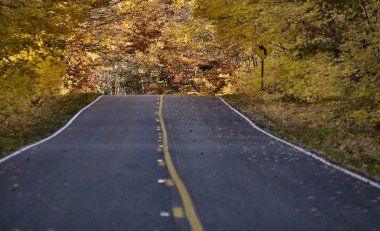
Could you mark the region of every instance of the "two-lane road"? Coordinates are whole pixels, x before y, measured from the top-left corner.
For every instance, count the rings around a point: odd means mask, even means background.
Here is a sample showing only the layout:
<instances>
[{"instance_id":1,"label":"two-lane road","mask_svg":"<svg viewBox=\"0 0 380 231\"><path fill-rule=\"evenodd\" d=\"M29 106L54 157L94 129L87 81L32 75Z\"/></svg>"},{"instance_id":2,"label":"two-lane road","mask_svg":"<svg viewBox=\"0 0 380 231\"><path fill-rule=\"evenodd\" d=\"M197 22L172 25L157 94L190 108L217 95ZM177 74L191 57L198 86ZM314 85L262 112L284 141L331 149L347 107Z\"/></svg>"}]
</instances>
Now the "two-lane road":
<instances>
[{"instance_id":1,"label":"two-lane road","mask_svg":"<svg viewBox=\"0 0 380 231\"><path fill-rule=\"evenodd\" d=\"M161 96L104 96L80 115L70 126L57 136L5 161L0 162L0 230L192 230L380 230L380 189L369 185L318 161L293 148L258 131L219 99L214 97Z\"/></svg>"}]
</instances>

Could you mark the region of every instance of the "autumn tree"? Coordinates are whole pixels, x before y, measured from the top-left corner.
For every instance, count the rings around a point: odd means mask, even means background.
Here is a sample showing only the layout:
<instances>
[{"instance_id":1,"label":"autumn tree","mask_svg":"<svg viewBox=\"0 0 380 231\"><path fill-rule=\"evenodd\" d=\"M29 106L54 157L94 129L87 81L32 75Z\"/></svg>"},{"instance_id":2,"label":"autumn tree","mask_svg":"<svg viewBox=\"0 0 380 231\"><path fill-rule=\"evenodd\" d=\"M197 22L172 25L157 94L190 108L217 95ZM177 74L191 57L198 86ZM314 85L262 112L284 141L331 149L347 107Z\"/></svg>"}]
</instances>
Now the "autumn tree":
<instances>
[{"instance_id":1,"label":"autumn tree","mask_svg":"<svg viewBox=\"0 0 380 231\"><path fill-rule=\"evenodd\" d=\"M359 102L356 108L362 108L351 115L370 119L375 124L379 123L379 63L379 29L380 24L378 18L379 3L375 1L330 1L326 0L310 1L251 1L245 0L231 1L221 0L199 1L195 0L195 6L194 15L211 21L216 28L217 40L225 46L226 55L242 56L244 60L249 61L250 55L254 55L253 48L262 43L268 43L273 51L267 62L266 92L281 97L285 100L311 102L335 98L344 99L348 98L355 102ZM260 87L259 72L256 67L253 72L240 72L241 78L240 91L245 88L247 92L261 94ZM240 69L246 66L245 62L239 62Z\"/></svg>"},{"instance_id":2,"label":"autumn tree","mask_svg":"<svg viewBox=\"0 0 380 231\"><path fill-rule=\"evenodd\" d=\"M76 28L87 19L86 11L91 8L94 3L100 4L100 1L76 1L64 2L52 0L37 1L15 0L16 1L1 0L0 7L0 48L0 68L1 78L0 85L1 93L0 98L1 112L7 115L15 110L28 110L43 103L46 97L59 93L62 89L63 83L62 78L66 73L66 65L67 39L74 33Z\"/></svg>"}]
</instances>

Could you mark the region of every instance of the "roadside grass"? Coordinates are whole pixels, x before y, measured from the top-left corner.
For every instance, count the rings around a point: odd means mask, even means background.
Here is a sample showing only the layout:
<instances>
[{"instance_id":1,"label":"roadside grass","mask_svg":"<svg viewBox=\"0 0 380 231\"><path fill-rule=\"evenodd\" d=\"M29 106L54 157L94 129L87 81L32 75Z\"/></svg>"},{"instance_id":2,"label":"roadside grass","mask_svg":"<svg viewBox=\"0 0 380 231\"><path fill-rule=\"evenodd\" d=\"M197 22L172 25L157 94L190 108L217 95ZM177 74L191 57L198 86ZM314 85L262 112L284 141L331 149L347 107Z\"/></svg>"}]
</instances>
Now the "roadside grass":
<instances>
[{"instance_id":1,"label":"roadside grass","mask_svg":"<svg viewBox=\"0 0 380 231\"><path fill-rule=\"evenodd\" d=\"M329 100L313 103L305 103L285 102L279 98L271 97L259 97L246 94L236 94L223 96L229 103L250 117L257 125L278 136L294 143L307 149L315 152L329 160L350 169L364 174L380 182L380 130L365 121L353 120L347 116L349 109L346 102L339 100Z\"/></svg>"},{"instance_id":2,"label":"roadside grass","mask_svg":"<svg viewBox=\"0 0 380 231\"><path fill-rule=\"evenodd\" d=\"M50 135L63 126L80 110L98 97L100 94L92 93L69 93L62 96L55 96L45 100L43 104L23 110L15 111L11 114L2 117L2 120L0 124L0 158L30 143L35 142Z\"/></svg>"}]
</instances>

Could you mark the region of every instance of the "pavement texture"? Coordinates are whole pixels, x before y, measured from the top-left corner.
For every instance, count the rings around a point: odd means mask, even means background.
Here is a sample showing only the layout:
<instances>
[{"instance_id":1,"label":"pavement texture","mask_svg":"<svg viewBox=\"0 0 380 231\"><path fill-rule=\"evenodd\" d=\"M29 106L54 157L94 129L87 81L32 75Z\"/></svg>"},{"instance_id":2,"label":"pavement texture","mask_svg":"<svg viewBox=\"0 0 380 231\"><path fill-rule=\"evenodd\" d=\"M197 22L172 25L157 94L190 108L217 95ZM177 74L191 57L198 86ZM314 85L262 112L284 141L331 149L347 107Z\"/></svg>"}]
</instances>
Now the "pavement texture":
<instances>
[{"instance_id":1,"label":"pavement texture","mask_svg":"<svg viewBox=\"0 0 380 231\"><path fill-rule=\"evenodd\" d=\"M184 206L176 187L158 183L158 179L169 179L170 175L165 167L158 164L158 160L163 158L160 124L157 118L159 96L105 96L81 114L69 127L56 137L0 164L0 230L178 230L191 230L186 218L173 218L172 208ZM168 147L175 168L187 189L204 230L380 230L380 190L327 166L297 150L275 140L256 130L216 97L164 96L162 116L167 130Z\"/></svg>"}]
</instances>

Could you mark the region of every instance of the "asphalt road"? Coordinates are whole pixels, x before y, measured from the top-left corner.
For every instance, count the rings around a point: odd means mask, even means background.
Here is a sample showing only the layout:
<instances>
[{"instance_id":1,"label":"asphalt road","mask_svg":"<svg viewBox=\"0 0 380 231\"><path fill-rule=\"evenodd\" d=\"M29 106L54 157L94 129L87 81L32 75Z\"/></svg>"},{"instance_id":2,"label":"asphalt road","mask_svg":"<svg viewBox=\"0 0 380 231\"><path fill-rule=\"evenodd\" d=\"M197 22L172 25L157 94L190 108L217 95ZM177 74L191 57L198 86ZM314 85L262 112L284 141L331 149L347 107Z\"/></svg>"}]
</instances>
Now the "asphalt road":
<instances>
[{"instance_id":1,"label":"asphalt road","mask_svg":"<svg viewBox=\"0 0 380 231\"><path fill-rule=\"evenodd\" d=\"M165 96L159 105L160 96L105 96L82 113L70 126L57 136L18 155L0 164L0 230L92 230L217 230L380 230L380 190L320 162L256 130L216 97Z\"/></svg>"}]
</instances>

